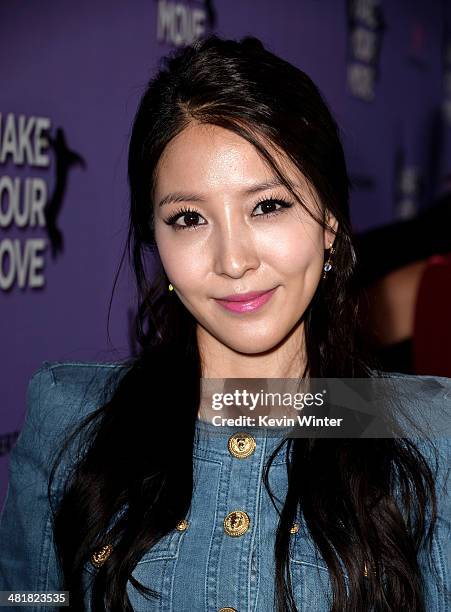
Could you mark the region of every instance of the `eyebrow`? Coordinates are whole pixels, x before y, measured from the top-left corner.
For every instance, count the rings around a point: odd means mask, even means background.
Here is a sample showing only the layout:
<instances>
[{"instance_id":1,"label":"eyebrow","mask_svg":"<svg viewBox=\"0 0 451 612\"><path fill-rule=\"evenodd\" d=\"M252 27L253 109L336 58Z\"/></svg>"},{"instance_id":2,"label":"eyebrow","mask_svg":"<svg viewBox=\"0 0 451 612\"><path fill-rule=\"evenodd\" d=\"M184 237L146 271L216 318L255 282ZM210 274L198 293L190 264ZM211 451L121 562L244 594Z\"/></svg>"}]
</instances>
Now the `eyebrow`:
<instances>
[{"instance_id":1,"label":"eyebrow","mask_svg":"<svg viewBox=\"0 0 451 612\"><path fill-rule=\"evenodd\" d=\"M205 202L206 200L203 196L193 193L174 192L168 194L159 201L158 209L171 203L184 202L188 201L193 202ZM283 185L279 178L276 177L270 180L250 186L239 191L243 195L250 195L278 186Z\"/></svg>"}]
</instances>

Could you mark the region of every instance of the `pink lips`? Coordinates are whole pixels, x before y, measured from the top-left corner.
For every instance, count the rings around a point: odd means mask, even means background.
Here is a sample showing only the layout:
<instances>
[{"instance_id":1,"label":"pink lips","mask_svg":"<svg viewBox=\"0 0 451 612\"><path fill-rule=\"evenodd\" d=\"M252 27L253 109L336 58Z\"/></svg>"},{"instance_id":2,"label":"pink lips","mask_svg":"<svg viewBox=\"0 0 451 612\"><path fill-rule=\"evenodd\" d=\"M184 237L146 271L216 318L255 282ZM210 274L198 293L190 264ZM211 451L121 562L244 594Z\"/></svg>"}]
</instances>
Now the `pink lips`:
<instances>
[{"instance_id":1,"label":"pink lips","mask_svg":"<svg viewBox=\"0 0 451 612\"><path fill-rule=\"evenodd\" d=\"M254 311L270 300L277 287L266 292L250 292L246 294L228 296L224 299L215 299L218 303L229 311L238 312L245 312Z\"/></svg>"}]
</instances>

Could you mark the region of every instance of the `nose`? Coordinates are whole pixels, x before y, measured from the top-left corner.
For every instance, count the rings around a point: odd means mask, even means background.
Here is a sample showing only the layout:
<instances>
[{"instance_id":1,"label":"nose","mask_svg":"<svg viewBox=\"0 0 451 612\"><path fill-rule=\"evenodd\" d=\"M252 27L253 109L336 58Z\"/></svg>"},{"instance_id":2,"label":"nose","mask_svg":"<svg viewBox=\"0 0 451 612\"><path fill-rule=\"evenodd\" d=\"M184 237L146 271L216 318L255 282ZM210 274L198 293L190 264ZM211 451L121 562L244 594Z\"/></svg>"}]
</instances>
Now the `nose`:
<instances>
[{"instance_id":1,"label":"nose","mask_svg":"<svg viewBox=\"0 0 451 612\"><path fill-rule=\"evenodd\" d=\"M215 273L219 275L225 275L234 278L240 278L249 270L258 268L260 264L260 259L252 236L245 228L241 227L229 227L215 236Z\"/></svg>"}]
</instances>

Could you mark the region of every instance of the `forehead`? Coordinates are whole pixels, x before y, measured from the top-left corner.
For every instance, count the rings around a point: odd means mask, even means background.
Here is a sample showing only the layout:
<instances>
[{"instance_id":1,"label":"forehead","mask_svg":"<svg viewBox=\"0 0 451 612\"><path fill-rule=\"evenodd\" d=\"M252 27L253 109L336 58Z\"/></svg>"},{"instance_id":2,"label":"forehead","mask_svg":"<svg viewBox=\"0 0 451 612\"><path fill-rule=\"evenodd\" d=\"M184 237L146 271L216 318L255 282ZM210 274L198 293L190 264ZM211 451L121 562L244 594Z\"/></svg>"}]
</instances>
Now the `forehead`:
<instances>
[{"instance_id":1,"label":"forehead","mask_svg":"<svg viewBox=\"0 0 451 612\"><path fill-rule=\"evenodd\" d=\"M247 186L252 186L256 181L272 179L276 176L274 171L262 157L254 146L244 138L233 132L222 127L209 124L190 123L186 128L170 141L163 153L157 166L155 180L155 195L159 197L169 190L189 188L206 192L218 190L241 190ZM280 152L269 142L263 143L275 160L280 169L288 179L302 186L306 186L305 178L295 165L284 154Z\"/></svg>"}]
</instances>

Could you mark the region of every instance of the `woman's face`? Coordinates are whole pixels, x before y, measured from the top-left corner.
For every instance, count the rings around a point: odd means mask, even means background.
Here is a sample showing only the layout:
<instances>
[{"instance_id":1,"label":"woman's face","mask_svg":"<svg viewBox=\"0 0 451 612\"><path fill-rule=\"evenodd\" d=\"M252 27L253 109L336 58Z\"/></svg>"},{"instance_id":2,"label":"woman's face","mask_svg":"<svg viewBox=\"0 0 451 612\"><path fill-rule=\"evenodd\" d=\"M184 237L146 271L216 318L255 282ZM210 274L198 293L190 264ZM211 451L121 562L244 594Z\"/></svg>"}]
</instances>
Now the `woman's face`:
<instances>
[{"instance_id":1,"label":"woman's face","mask_svg":"<svg viewBox=\"0 0 451 612\"><path fill-rule=\"evenodd\" d=\"M192 123L168 144L158 164L154 195L156 243L164 269L179 298L198 322L198 333L209 345L217 343L239 353L254 354L270 350L280 344L296 327L312 298L322 275L325 250L333 240L333 235L311 218L285 187L278 185L264 188L263 184L273 181L276 177L249 142L232 132L221 127ZM314 193L294 166L276 156L284 172L299 185L298 192L309 207L318 211ZM257 302L221 304L218 299L250 292L273 291L270 299L256 308ZM329 222L336 227L335 219L329 217Z\"/></svg>"}]
</instances>

